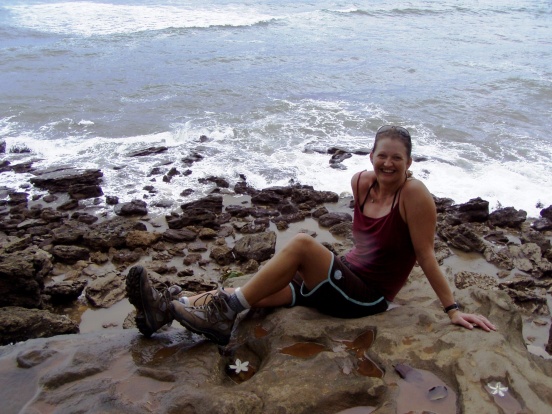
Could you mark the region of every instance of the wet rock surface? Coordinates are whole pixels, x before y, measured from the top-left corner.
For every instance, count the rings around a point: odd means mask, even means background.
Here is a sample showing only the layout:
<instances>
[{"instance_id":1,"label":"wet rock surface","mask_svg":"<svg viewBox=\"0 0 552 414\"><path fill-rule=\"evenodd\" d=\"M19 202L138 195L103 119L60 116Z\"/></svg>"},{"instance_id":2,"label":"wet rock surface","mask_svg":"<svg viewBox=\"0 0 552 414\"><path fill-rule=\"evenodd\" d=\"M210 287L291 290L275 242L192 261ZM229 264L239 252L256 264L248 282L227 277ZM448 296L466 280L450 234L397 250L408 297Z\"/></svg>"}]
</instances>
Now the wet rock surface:
<instances>
[{"instance_id":1,"label":"wet rock surface","mask_svg":"<svg viewBox=\"0 0 552 414\"><path fill-rule=\"evenodd\" d=\"M373 317L347 321L328 318L312 310L301 308L252 313L239 324L229 348L219 352L219 348L176 326L164 330L147 341L135 329L121 330L117 327L79 335L78 308L108 309L124 302L124 280L131 265L144 264L157 288L178 285L189 295L215 289L218 283L242 285L276 251L278 238L283 230L310 220L317 230L301 230L317 238L322 231L327 248L339 254L352 246L351 222L352 204L331 193L296 184L259 190L250 187L244 179L233 190L247 198L228 201L217 193L186 204L165 217L149 217L147 202L116 203L111 196L102 215L78 203L86 193L81 186L100 186L101 171L42 171L33 184L52 191L41 199L31 199L26 192L2 189L6 201L0 204L0 343L21 342L0 348L0 376L22 388L7 412L16 412L27 403L29 412L66 412L74 410L85 412L312 412L333 413L358 406L371 407L378 413L396 412L400 376L393 367L399 363L435 374L451 392L446 394L441 387L431 394L435 401L445 400L444 394L458 396L454 404L458 412L500 412L498 392L504 388L511 390L510 396L528 412L539 412L544 404L552 405L551 391L543 376L551 374L550 361L527 352L531 338L523 339L522 320L550 331L550 312L547 305L552 288L551 234L546 225L551 207L544 209L539 220L527 219L525 212L506 207L489 214L487 202L478 198L457 206L450 199L436 199L439 216L436 249L437 260L445 266L459 254L474 255L493 271L449 269L446 273L460 303L469 311L487 315L500 329L498 333L470 332L450 325L418 267L396 301L403 306ZM358 354L343 345L364 334L370 327L377 334L371 346ZM299 343L318 352L304 359L280 352ZM206 181L227 190L226 184L212 176ZM541 346L542 353L552 352L551 338ZM249 371L236 372L232 367L247 362ZM132 313L123 325L132 329ZM190 163L201 161L198 155Z\"/></svg>"}]
</instances>

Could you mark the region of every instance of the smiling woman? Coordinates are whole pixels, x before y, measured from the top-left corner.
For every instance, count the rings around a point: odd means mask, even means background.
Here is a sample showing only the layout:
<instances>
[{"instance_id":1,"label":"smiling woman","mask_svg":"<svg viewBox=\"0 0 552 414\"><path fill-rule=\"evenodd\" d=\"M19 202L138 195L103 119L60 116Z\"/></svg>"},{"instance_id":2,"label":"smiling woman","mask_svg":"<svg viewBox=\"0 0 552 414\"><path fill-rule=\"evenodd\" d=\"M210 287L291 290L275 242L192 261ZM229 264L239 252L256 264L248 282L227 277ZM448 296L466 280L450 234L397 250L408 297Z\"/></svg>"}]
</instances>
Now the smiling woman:
<instances>
[{"instance_id":1,"label":"smiling woman","mask_svg":"<svg viewBox=\"0 0 552 414\"><path fill-rule=\"evenodd\" d=\"M175 319L190 331L200 334L221 345L228 345L238 314L251 307L308 306L335 317L350 318L364 317L385 311L403 286L417 261L421 267L452 323L471 329L476 325L487 331L497 329L486 317L461 312L454 300L452 292L435 258L434 243L436 220L436 209L431 195L422 182L406 176L412 160L410 156L410 134L403 127L386 126L379 129L376 135L376 143L370 155L375 171L355 173L352 182L355 204L353 231L355 247L341 258L335 255L309 235L298 234L273 257L241 288L215 291L179 300L172 300L171 296L152 287L144 267L136 266L130 269L127 279L127 289L130 301L137 309L136 324L144 336L150 336L163 326ZM365 203L374 187L378 192L378 203Z\"/></svg>"}]
</instances>

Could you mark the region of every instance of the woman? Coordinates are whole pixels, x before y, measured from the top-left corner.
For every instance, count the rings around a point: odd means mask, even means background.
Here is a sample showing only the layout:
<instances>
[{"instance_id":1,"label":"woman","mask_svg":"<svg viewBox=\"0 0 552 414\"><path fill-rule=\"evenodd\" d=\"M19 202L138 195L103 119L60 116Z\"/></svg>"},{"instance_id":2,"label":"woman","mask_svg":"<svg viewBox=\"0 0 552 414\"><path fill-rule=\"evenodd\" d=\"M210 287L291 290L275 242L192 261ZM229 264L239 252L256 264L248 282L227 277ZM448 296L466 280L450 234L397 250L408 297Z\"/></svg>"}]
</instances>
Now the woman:
<instances>
[{"instance_id":1,"label":"woman","mask_svg":"<svg viewBox=\"0 0 552 414\"><path fill-rule=\"evenodd\" d=\"M130 302L137 308L137 326L146 337L174 318L191 331L204 335L218 344L228 344L236 316L242 311L251 307L268 307L301 305L314 307L329 315L346 318L363 317L384 311L404 284L417 260L452 323L471 329L476 325L487 331L497 329L486 317L461 312L454 300L452 292L436 260L434 252L434 238L436 223L436 210L433 198L423 183L411 177L408 170L412 162L410 133L402 127L387 125L377 131L373 148L370 154L373 171L363 171L354 175L351 182L355 203L353 226L355 247L343 257L337 258L326 248L308 235L298 234L256 273L242 288L223 290L173 301L169 292L159 292L152 287L143 268L138 266L130 270L127 279L127 290Z\"/></svg>"}]
</instances>

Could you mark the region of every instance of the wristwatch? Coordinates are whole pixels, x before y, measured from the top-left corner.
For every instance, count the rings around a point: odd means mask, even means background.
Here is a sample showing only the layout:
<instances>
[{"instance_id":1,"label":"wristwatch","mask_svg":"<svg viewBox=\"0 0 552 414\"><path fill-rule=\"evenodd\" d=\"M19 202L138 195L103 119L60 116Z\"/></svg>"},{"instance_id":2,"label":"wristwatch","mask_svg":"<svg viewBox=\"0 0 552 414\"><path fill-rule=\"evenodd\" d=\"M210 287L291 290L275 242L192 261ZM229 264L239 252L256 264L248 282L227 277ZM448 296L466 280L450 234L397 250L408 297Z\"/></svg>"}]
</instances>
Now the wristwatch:
<instances>
[{"instance_id":1,"label":"wristwatch","mask_svg":"<svg viewBox=\"0 0 552 414\"><path fill-rule=\"evenodd\" d=\"M448 306L444 308L444 312L448 314L449 311L454 310L459 310L459 305L456 303L453 304Z\"/></svg>"}]
</instances>

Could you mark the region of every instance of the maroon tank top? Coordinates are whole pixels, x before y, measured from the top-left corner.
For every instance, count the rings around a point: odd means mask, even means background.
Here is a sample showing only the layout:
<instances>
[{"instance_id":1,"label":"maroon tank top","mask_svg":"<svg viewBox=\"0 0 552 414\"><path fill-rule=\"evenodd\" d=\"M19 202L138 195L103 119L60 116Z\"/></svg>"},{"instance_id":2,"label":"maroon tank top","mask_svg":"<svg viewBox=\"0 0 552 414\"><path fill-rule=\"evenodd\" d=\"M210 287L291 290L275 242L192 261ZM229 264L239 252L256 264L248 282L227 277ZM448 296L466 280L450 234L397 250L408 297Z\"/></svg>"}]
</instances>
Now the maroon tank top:
<instances>
[{"instance_id":1,"label":"maroon tank top","mask_svg":"<svg viewBox=\"0 0 552 414\"><path fill-rule=\"evenodd\" d=\"M354 207L353 234L355 246L345 257L352 271L369 285L379 290L388 301L392 301L396 295L405 283L416 261L416 258L408 227L400 215L399 204L402 185L395 194L390 213L380 218L373 218L365 216L362 211L371 188L362 204L358 199ZM357 194L361 173L358 178L357 187Z\"/></svg>"}]
</instances>

